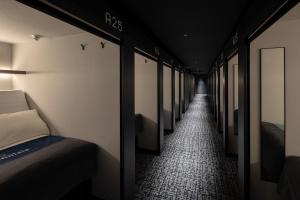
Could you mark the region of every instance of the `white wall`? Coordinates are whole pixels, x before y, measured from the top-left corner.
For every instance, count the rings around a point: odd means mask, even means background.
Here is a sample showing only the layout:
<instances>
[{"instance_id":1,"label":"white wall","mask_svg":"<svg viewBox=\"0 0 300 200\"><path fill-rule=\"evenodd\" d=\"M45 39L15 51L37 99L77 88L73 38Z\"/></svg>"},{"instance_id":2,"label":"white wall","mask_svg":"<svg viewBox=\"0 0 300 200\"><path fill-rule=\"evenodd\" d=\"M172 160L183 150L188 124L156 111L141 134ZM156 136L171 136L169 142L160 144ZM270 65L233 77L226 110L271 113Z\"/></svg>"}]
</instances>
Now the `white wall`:
<instances>
[{"instance_id":1,"label":"white wall","mask_svg":"<svg viewBox=\"0 0 300 200\"><path fill-rule=\"evenodd\" d=\"M274 49L262 49L261 52L261 95L262 93L261 100L261 119L263 122L267 122L284 125L284 48L276 48Z\"/></svg>"},{"instance_id":2,"label":"white wall","mask_svg":"<svg viewBox=\"0 0 300 200\"><path fill-rule=\"evenodd\" d=\"M234 109L237 110L238 110L239 106L238 108L238 64L235 64L233 68L234 72Z\"/></svg>"},{"instance_id":3,"label":"white wall","mask_svg":"<svg viewBox=\"0 0 300 200\"><path fill-rule=\"evenodd\" d=\"M0 68L11 68L12 66L12 44L1 42L0 43Z\"/></svg>"},{"instance_id":4,"label":"white wall","mask_svg":"<svg viewBox=\"0 0 300 200\"><path fill-rule=\"evenodd\" d=\"M55 38L51 39L43 38L37 42L32 42L14 45L13 50L13 68L25 70L29 73L24 76L14 76L13 80L14 88L23 90L27 93L32 107L37 107L50 126L53 134L82 139L88 141L95 143L99 146L98 170L94 180L93 190L94 194L105 199L120 199L120 135L120 50L119 46L88 33ZM81 50L80 43L87 43L85 51ZM100 41L106 42L105 48L101 49Z\"/></svg>"},{"instance_id":5,"label":"white wall","mask_svg":"<svg viewBox=\"0 0 300 200\"><path fill-rule=\"evenodd\" d=\"M224 124L223 116L224 108L223 110L224 104L224 93L223 86L224 80L223 82L224 78L223 80L224 76L223 67L222 65L220 68L220 119L221 125L220 129L223 130L223 122Z\"/></svg>"},{"instance_id":6,"label":"white wall","mask_svg":"<svg viewBox=\"0 0 300 200\"><path fill-rule=\"evenodd\" d=\"M216 111L216 82L215 77L216 79L215 73L215 69L212 73L212 92L213 106L213 111L214 115Z\"/></svg>"},{"instance_id":7,"label":"white wall","mask_svg":"<svg viewBox=\"0 0 300 200\"><path fill-rule=\"evenodd\" d=\"M179 111L180 113L179 108L180 101L179 96L180 98L179 94L180 90L179 92L180 88L180 74L176 69L175 72L175 115L177 120L179 117Z\"/></svg>"},{"instance_id":8,"label":"white wall","mask_svg":"<svg viewBox=\"0 0 300 200\"><path fill-rule=\"evenodd\" d=\"M299 65L300 61L300 20L289 20L275 23L255 40L251 43L250 54L251 52L250 61L250 122L250 144L251 152L250 156L251 172L251 192L253 199L259 200L266 199L272 199L276 200L279 199L276 190L276 184L267 182L260 180L260 139L259 135L260 131L259 123L260 112L259 104L260 100L259 89L259 75L260 70L259 61L259 48L280 47L285 47L285 57L286 61L285 68L285 87L286 97L285 101L286 107L286 154L287 156L291 155L300 156L300 138L299 129L300 109L299 104L300 100L299 83L299 79L300 69Z\"/></svg>"},{"instance_id":9,"label":"white wall","mask_svg":"<svg viewBox=\"0 0 300 200\"><path fill-rule=\"evenodd\" d=\"M172 116L172 69L169 67L164 65L163 68L163 100L164 118L164 129L167 130L171 130Z\"/></svg>"},{"instance_id":10,"label":"white wall","mask_svg":"<svg viewBox=\"0 0 300 200\"><path fill-rule=\"evenodd\" d=\"M159 147L157 142L159 137L158 130L158 119L157 88L157 62L147 58L139 54L135 53L135 114L143 114L144 126L144 131L138 135L138 139L137 144L139 148L150 150L157 151Z\"/></svg>"},{"instance_id":11,"label":"white wall","mask_svg":"<svg viewBox=\"0 0 300 200\"><path fill-rule=\"evenodd\" d=\"M216 91L215 89L216 95L215 93L216 97L216 107L217 121L217 125L219 122L219 100L218 102L219 95L218 90L219 86L219 82L218 73L216 69L215 73L216 87Z\"/></svg>"},{"instance_id":12,"label":"white wall","mask_svg":"<svg viewBox=\"0 0 300 200\"><path fill-rule=\"evenodd\" d=\"M0 43L0 69L10 69L12 66L12 44L1 42ZM11 90L12 88L12 75L8 74L0 74L0 90Z\"/></svg>"},{"instance_id":13,"label":"white wall","mask_svg":"<svg viewBox=\"0 0 300 200\"><path fill-rule=\"evenodd\" d=\"M234 66L238 64L238 55L233 56L228 62L228 152L233 154L237 154L238 146L238 138L235 134L234 136Z\"/></svg>"}]
</instances>

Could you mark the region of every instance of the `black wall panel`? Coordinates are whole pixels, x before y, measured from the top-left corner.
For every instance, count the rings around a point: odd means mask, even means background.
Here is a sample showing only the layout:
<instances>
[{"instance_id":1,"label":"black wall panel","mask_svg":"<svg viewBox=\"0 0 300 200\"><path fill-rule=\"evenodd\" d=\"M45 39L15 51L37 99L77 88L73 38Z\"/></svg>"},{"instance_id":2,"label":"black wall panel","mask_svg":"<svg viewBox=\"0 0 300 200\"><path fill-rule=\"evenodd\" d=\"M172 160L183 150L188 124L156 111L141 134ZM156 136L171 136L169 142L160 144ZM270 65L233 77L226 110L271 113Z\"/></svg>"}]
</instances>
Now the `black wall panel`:
<instances>
[{"instance_id":1,"label":"black wall panel","mask_svg":"<svg viewBox=\"0 0 300 200\"><path fill-rule=\"evenodd\" d=\"M249 79L249 42L252 40L265 30L277 20L285 13L299 2L299 0L268 0L262 1L258 0L249 1L249 5L247 11L245 11L238 24L236 30L226 43L221 52L223 59L229 57L238 51L239 55L239 98L238 129L239 133L238 148L238 164L239 184L242 195L242 199L249 199L251 194L249 192L250 180L249 176L250 172L250 123L250 107L249 100L250 96ZM227 105L223 108L226 109Z\"/></svg>"},{"instance_id":2,"label":"black wall panel","mask_svg":"<svg viewBox=\"0 0 300 200\"><path fill-rule=\"evenodd\" d=\"M121 192L123 199L133 199L135 190L135 129L134 120L135 122L134 105L134 50L133 43L129 40L124 40L121 46L121 149Z\"/></svg>"}]
</instances>

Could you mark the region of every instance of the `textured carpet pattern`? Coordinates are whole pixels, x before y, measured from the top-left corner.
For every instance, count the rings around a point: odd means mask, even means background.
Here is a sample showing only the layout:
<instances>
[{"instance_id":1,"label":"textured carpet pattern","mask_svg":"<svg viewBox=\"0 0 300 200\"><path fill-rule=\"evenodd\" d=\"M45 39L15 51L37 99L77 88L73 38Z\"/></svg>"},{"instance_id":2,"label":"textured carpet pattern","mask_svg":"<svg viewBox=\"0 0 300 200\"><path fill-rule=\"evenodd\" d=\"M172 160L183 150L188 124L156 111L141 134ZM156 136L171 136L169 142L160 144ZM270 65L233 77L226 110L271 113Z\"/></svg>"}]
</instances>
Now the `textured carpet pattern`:
<instances>
[{"instance_id":1,"label":"textured carpet pattern","mask_svg":"<svg viewBox=\"0 0 300 200\"><path fill-rule=\"evenodd\" d=\"M204 80L201 79L198 81L196 93L199 94L206 94L206 88Z\"/></svg>"},{"instance_id":2,"label":"textured carpet pattern","mask_svg":"<svg viewBox=\"0 0 300 200\"><path fill-rule=\"evenodd\" d=\"M135 200L219 200L235 200L239 199L239 195L237 181L237 163L235 158L229 158L225 156L222 146L222 135L218 133L214 123L212 117L209 113L206 95L197 94L195 97L188 110L185 114L183 120L177 123L176 128L174 133L165 136L164 150L161 156L155 156L145 153L137 152L136 159L136 190Z\"/></svg>"}]
</instances>

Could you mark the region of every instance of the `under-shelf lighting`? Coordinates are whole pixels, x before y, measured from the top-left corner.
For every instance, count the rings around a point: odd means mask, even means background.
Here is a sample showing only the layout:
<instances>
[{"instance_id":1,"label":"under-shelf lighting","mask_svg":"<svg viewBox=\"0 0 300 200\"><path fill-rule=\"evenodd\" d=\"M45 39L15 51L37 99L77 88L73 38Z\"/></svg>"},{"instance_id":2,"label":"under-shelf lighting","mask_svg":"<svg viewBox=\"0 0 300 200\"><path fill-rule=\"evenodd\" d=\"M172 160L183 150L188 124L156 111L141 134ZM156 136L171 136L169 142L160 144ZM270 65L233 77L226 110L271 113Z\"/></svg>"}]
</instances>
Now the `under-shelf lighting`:
<instances>
[{"instance_id":1,"label":"under-shelf lighting","mask_svg":"<svg viewBox=\"0 0 300 200\"><path fill-rule=\"evenodd\" d=\"M11 78L11 74L0 74L0 80L6 79L10 79Z\"/></svg>"}]
</instances>

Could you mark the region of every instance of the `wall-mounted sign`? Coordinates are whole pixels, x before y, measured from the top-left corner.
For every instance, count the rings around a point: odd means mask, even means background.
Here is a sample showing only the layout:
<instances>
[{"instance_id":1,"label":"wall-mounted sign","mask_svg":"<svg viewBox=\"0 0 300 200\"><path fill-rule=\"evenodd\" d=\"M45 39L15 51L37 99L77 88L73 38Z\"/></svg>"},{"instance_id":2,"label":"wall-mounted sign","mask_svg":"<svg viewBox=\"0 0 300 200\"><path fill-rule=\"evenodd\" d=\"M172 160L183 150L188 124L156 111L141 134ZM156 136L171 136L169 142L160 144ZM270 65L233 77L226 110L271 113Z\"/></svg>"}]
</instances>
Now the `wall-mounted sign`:
<instances>
[{"instance_id":1,"label":"wall-mounted sign","mask_svg":"<svg viewBox=\"0 0 300 200\"><path fill-rule=\"evenodd\" d=\"M155 53L156 55L160 55L160 51L158 47L155 47Z\"/></svg>"},{"instance_id":2,"label":"wall-mounted sign","mask_svg":"<svg viewBox=\"0 0 300 200\"><path fill-rule=\"evenodd\" d=\"M109 12L105 12L105 23L114 29L120 32L122 32L124 29L123 25L124 27L123 21L118 18L118 17L114 15Z\"/></svg>"},{"instance_id":3,"label":"wall-mounted sign","mask_svg":"<svg viewBox=\"0 0 300 200\"><path fill-rule=\"evenodd\" d=\"M223 65L223 59L224 57L223 52L222 52L219 57L216 63L217 63L217 66L219 66Z\"/></svg>"},{"instance_id":4,"label":"wall-mounted sign","mask_svg":"<svg viewBox=\"0 0 300 200\"><path fill-rule=\"evenodd\" d=\"M232 43L233 45L237 44L238 40L238 32L236 32L233 37L232 39Z\"/></svg>"}]
</instances>

